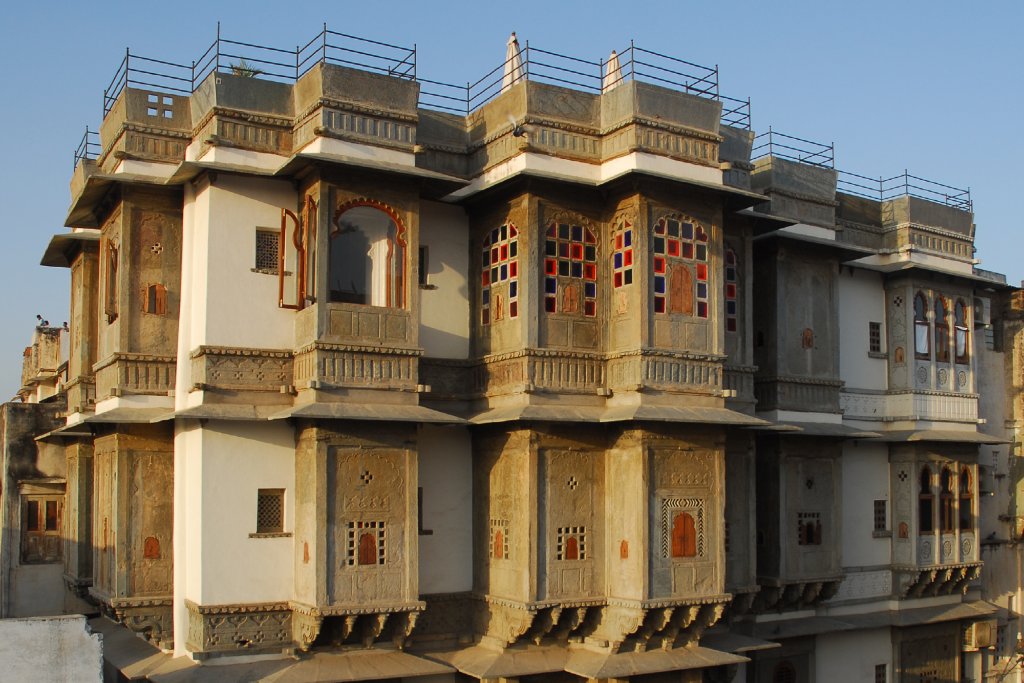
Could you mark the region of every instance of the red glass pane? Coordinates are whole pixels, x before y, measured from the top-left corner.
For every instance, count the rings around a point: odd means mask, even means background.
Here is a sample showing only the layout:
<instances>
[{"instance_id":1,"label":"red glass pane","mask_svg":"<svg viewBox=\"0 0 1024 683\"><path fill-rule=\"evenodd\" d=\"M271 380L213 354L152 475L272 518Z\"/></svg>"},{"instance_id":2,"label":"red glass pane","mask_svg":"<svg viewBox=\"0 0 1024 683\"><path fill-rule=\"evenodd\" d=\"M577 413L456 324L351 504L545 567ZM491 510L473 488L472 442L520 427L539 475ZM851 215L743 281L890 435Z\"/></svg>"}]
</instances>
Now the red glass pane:
<instances>
[{"instance_id":1,"label":"red glass pane","mask_svg":"<svg viewBox=\"0 0 1024 683\"><path fill-rule=\"evenodd\" d=\"M489 285L489 269L483 271L481 278L482 285L486 287Z\"/></svg>"},{"instance_id":2,"label":"red glass pane","mask_svg":"<svg viewBox=\"0 0 1024 683\"><path fill-rule=\"evenodd\" d=\"M708 238L707 234L703 228L698 226L697 231L697 235L698 239L702 242L707 242Z\"/></svg>"},{"instance_id":3,"label":"red glass pane","mask_svg":"<svg viewBox=\"0 0 1024 683\"><path fill-rule=\"evenodd\" d=\"M596 317L596 302L593 300L586 300L584 304L584 312L586 316L591 317Z\"/></svg>"},{"instance_id":4,"label":"red glass pane","mask_svg":"<svg viewBox=\"0 0 1024 683\"><path fill-rule=\"evenodd\" d=\"M727 284L725 289L726 297L730 299L735 299L736 295L736 284Z\"/></svg>"},{"instance_id":5,"label":"red glass pane","mask_svg":"<svg viewBox=\"0 0 1024 683\"><path fill-rule=\"evenodd\" d=\"M482 324L489 324L489 309L485 308L482 311L481 316Z\"/></svg>"},{"instance_id":6,"label":"red glass pane","mask_svg":"<svg viewBox=\"0 0 1024 683\"><path fill-rule=\"evenodd\" d=\"M588 244L596 244L596 237L594 232L590 229L586 227L585 234L585 242Z\"/></svg>"},{"instance_id":7,"label":"red glass pane","mask_svg":"<svg viewBox=\"0 0 1024 683\"><path fill-rule=\"evenodd\" d=\"M667 242L667 252L669 256L680 256L680 244L678 240L670 239Z\"/></svg>"},{"instance_id":8,"label":"red glass pane","mask_svg":"<svg viewBox=\"0 0 1024 683\"><path fill-rule=\"evenodd\" d=\"M596 280L596 264L584 264L584 278L587 280Z\"/></svg>"},{"instance_id":9,"label":"red glass pane","mask_svg":"<svg viewBox=\"0 0 1024 683\"><path fill-rule=\"evenodd\" d=\"M707 281L707 265L702 263L697 265L697 277L699 281Z\"/></svg>"},{"instance_id":10,"label":"red glass pane","mask_svg":"<svg viewBox=\"0 0 1024 683\"><path fill-rule=\"evenodd\" d=\"M583 245L581 244L575 243L571 245L571 258L575 260L583 260Z\"/></svg>"},{"instance_id":11,"label":"red glass pane","mask_svg":"<svg viewBox=\"0 0 1024 683\"><path fill-rule=\"evenodd\" d=\"M517 260L513 260L509 266L509 272L511 278L516 278L518 270L517 266L518 264Z\"/></svg>"},{"instance_id":12,"label":"red glass pane","mask_svg":"<svg viewBox=\"0 0 1024 683\"><path fill-rule=\"evenodd\" d=\"M624 253L624 266L631 266L633 263L633 253L632 249L627 249Z\"/></svg>"},{"instance_id":13,"label":"red glass pane","mask_svg":"<svg viewBox=\"0 0 1024 683\"><path fill-rule=\"evenodd\" d=\"M509 305L509 315L513 318L517 317L518 313L518 301L512 301Z\"/></svg>"},{"instance_id":14,"label":"red glass pane","mask_svg":"<svg viewBox=\"0 0 1024 683\"><path fill-rule=\"evenodd\" d=\"M664 219L659 220L655 226L655 234L665 234L665 223Z\"/></svg>"},{"instance_id":15,"label":"red glass pane","mask_svg":"<svg viewBox=\"0 0 1024 683\"><path fill-rule=\"evenodd\" d=\"M654 302L655 312L658 313L665 313L665 301L664 297L659 296L655 296Z\"/></svg>"},{"instance_id":16,"label":"red glass pane","mask_svg":"<svg viewBox=\"0 0 1024 683\"><path fill-rule=\"evenodd\" d=\"M707 302L700 301L697 305L697 316L701 318L708 318L708 307Z\"/></svg>"},{"instance_id":17,"label":"red glass pane","mask_svg":"<svg viewBox=\"0 0 1024 683\"><path fill-rule=\"evenodd\" d=\"M556 228L555 224L551 224L553 225L550 225L546 232L546 236L548 237L555 238L557 233L556 232Z\"/></svg>"},{"instance_id":18,"label":"red glass pane","mask_svg":"<svg viewBox=\"0 0 1024 683\"><path fill-rule=\"evenodd\" d=\"M545 273L548 275L557 275L557 264L556 260L552 259L545 259Z\"/></svg>"},{"instance_id":19,"label":"red glass pane","mask_svg":"<svg viewBox=\"0 0 1024 683\"><path fill-rule=\"evenodd\" d=\"M660 274L665 273L665 265L666 263L664 257L654 257L654 272Z\"/></svg>"},{"instance_id":20,"label":"red glass pane","mask_svg":"<svg viewBox=\"0 0 1024 683\"><path fill-rule=\"evenodd\" d=\"M727 331L731 332L735 332L737 329L737 322L735 318L729 317L726 322L726 327Z\"/></svg>"},{"instance_id":21,"label":"red glass pane","mask_svg":"<svg viewBox=\"0 0 1024 683\"><path fill-rule=\"evenodd\" d=\"M491 252L491 262L494 263L499 260L499 251L498 247L492 247Z\"/></svg>"},{"instance_id":22,"label":"red glass pane","mask_svg":"<svg viewBox=\"0 0 1024 683\"><path fill-rule=\"evenodd\" d=\"M552 313L556 311L555 298L548 295L545 299L545 310Z\"/></svg>"},{"instance_id":23,"label":"red glass pane","mask_svg":"<svg viewBox=\"0 0 1024 683\"><path fill-rule=\"evenodd\" d=\"M683 250L682 254L683 258L689 259L693 259L694 250L693 245L689 243L683 243Z\"/></svg>"},{"instance_id":24,"label":"red glass pane","mask_svg":"<svg viewBox=\"0 0 1024 683\"><path fill-rule=\"evenodd\" d=\"M614 272L614 288L618 288L622 286L622 272Z\"/></svg>"},{"instance_id":25,"label":"red glass pane","mask_svg":"<svg viewBox=\"0 0 1024 683\"><path fill-rule=\"evenodd\" d=\"M500 245L500 259L503 261L508 258L508 248L507 244Z\"/></svg>"},{"instance_id":26,"label":"red glass pane","mask_svg":"<svg viewBox=\"0 0 1024 683\"><path fill-rule=\"evenodd\" d=\"M510 237L515 237L518 235L518 231L516 227L512 225L509 226L509 231Z\"/></svg>"},{"instance_id":27,"label":"red glass pane","mask_svg":"<svg viewBox=\"0 0 1024 683\"><path fill-rule=\"evenodd\" d=\"M622 234L617 234L615 238L615 249L617 250L622 249L623 245L623 238Z\"/></svg>"}]
</instances>

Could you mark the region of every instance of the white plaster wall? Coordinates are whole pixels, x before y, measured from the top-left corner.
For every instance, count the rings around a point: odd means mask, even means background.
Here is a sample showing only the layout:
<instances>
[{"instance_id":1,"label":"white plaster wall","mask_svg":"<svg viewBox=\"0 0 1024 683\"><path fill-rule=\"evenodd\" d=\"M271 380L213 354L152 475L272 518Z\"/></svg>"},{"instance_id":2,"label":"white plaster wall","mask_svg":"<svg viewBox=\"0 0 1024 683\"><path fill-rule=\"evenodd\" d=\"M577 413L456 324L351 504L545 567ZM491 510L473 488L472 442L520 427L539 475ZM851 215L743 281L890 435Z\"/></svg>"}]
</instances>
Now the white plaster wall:
<instances>
[{"instance_id":1,"label":"white plaster wall","mask_svg":"<svg viewBox=\"0 0 1024 683\"><path fill-rule=\"evenodd\" d=\"M202 540L201 526L203 509L202 484L200 464L202 436L198 421L192 420L184 421L180 420L176 423L174 443L174 512L173 525L174 571L173 604L175 655L182 655L186 653L184 646L187 634L188 613L184 603L185 599L197 600L201 594L201 549L196 547L196 552L189 551ZM179 353L183 347L179 344Z\"/></svg>"},{"instance_id":2,"label":"white plaster wall","mask_svg":"<svg viewBox=\"0 0 1024 683\"><path fill-rule=\"evenodd\" d=\"M422 200L420 219L420 244L428 248L427 288L420 288L420 341L426 356L442 358L468 358L470 313L468 271L468 220L461 207Z\"/></svg>"},{"instance_id":3,"label":"white plaster wall","mask_svg":"<svg viewBox=\"0 0 1024 683\"><path fill-rule=\"evenodd\" d=\"M192 332L188 352L201 345L271 348L292 348L294 344L294 311L278 307L278 276L254 272L256 227L279 230L281 208L295 210L297 199L292 183L284 181L220 175L213 184L198 192L194 210L193 287ZM286 262L286 270L295 273L295 265Z\"/></svg>"},{"instance_id":4,"label":"white plaster wall","mask_svg":"<svg viewBox=\"0 0 1024 683\"><path fill-rule=\"evenodd\" d=\"M63 564L59 563L16 565L12 568L9 617L28 617L63 614L64 610Z\"/></svg>"},{"instance_id":5,"label":"white plaster wall","mask_svg":"<svg viewBox=\"0 0 1024 683\"><path fill-rule=\"evenodd\" d=\"M423 491L423 512L422 527L434 534L419 536L419 588L421 594L468 591L472 589L472 457L470 436L466 429L459 427L435 427L424 424L419 431L419 484Z\"/></svg>"},{"instance_id":6,"label":"white plaster wall","mask_svg":"<svg viewBox=\"0 0 1024 683\"><path fill-rule=\"evenodd\" d=\"M843 446L842 465L842 496L843 504L841 563L843 567L869 567L890 563L891 538L873 538L874 500L887 500L887 514L891 520L892 503L889 499L889 474L888 451L886 444L874 444L861 441L846 441Z\"/></svg>"},{"instance_id":7,"label":"white plaster wall","mask_svg":"<svg viewBox=\"0 0 1024 683\"><path fill-rule=\"evenodd\" d=\"M875 683L875 666L883 663L887 665L888 681L897 680L892 664L892 649L890 628L833 633L816 636L814 661L815 669L815 681L833 681L845 683Z\"/></svg>"},{"instance_id":8,"label":"white plaster wall","mask_svg":"<svg viewBox=\"0 0 1024 683\"><path fill-rule=\"evenodd\" d=\"M882 278L879 273L857 269L842 268L839 278L839 327L841 336L840 353L840 376L849 388L884 390L887 386L887 360L869 357L869 322L882 322L882 351L887 353L886 338L885 297Z\"/></svg>"},{"instance_id":9,"label":"white plaster wall","mask_svg":"<svg viewBox=\"0 0 1024 683\"><path fill-rule=\"evenodd\" d=\"M261 488L285 488L285 533L294 531L294 462L295 440L293 427L285 422L266 423L211 421L202 428L201 477L202 512L201 525L202 531L201 542L191 544L201 552L202 576L199 594L191 599L202 604L252 603L286 601L293 597L293 537L249 538L256 530L257 490Z\"/></svg>"},{"instance_id":10,"label":"white plaster wall","mask_svg":"<svg viewBox=\"0 0 1024 683\"><path fill-rule=\"evenodd\" d=\"M6 681L93 682L103 683L102 636L88 631L85 617L80 615L67 616L0 620L0 678Z\"/></svg>"}]
</instances>

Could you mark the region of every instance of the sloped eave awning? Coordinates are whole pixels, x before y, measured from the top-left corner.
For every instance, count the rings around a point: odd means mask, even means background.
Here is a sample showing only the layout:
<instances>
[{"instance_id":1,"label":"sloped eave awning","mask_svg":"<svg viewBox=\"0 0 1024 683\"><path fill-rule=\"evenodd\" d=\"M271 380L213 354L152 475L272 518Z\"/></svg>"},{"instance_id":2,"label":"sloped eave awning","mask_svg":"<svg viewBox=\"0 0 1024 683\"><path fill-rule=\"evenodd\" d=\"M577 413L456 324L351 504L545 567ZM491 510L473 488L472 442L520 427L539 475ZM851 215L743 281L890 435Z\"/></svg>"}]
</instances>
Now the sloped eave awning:
<instances>
[{"instance_id":1,"label":"sloped eave awning","mask_svg":"<svg viewBox=\"0 0 1024 683\"><path fill-rule=\"evenodd\" d=\"M925 430L901 430L880 432L876 440L890 443L913 442L952 442L985 445L1009 444L1009 440L979 431L973 430L947 430L927 429Z\"/></svg>"},{"instance_id":2,"label":"sloped eave awning","mask_svg":"<svg viewBox=\"0 0 1024 683\"><path fill-rule=\"evenodd\" d=\"M338 419L414 422L429 423L463 424L467 422L462 418L418 405L387 404L321 403L312 403L283 409L269 416L270 420L292 418L319 419Z\"/></svg>"}]
</instances>

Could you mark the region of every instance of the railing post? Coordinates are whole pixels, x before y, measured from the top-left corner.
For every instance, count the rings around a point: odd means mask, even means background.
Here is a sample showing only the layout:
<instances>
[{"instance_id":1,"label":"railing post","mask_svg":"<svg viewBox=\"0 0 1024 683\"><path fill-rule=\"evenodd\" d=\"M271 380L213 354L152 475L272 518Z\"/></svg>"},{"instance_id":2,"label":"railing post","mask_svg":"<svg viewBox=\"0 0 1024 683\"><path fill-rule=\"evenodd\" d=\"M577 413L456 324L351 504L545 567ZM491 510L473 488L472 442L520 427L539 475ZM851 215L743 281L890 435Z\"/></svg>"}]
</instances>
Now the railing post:
<instances>
[{"instance_id":1,"label":"railing post","mask_svg":"<svg viewBox=\"0 0 1024 683\"><path fill-rule=\"evenodd\" d=\"M465 101L466 109L466 115L468 116L470 112L470 91L471 87L469 81L467 81L466 86L466 97Z\"/></svg>"},{"instance_id":2,"label":"railing post","mask_svg":"<svg viewBox=\"0 0 1024 683\"><path fill-rule=\"evenodd\" d=\"M297 82L299 76L299 58L300 46L297 45L296 48L295 75L294 77Z\"/></svg>"},{"instance_id":3,"label":"railing post","mask_svg":"<svg viewBox=\"0 0 1024 683\"><path fill-rule=\"evenodd\" d=\"M412 65L413 67L413 80L415 81L417 77L417 45L415 42L413 45Z\"/></svg>"},{"instance_id":4,"label":"railing post","mask_svg":"<svg viewBox=\"0 0 1024 683\"><path fill-rule=\"evenodd\" d=\"M323 25L322 36L322 53L321 62L326 64L326 50L327 44L326 40L327 32L327 25L325 21Z\"/></svg>"},{"instance_id":5,"label":"railing post","mask_svg":"<svg viewBox=\"0 0 1024 683\"><path fill-rule=\"evenodd\" d=\"M529 42L527 39L525 42L525 48L520 50L521 55L525 58L522 59L523 65L523 80L529 80ZM525 52L525 56L521 54Z\"/></svg>"},{"instance_id":6,"label":"railing post","mask_svg":"<svg viewBox=\"0 0 1024 683\"><path fill-rule=\"evenodd\" d=\"M130 59L130 48L126 46L125 67L125 73L124 80L125 78L124 88L127 89L129 85L130 81L130 67L129 63Z\"/></svg>"},{"instance_id":7,"label":"railing post","mask_svg":"<svg viewBox=\"0 0 1024 683\"><path fill-rule=\"evenodd\" d=\"M632 80L636 80L635 65L635 47L633 38L630 42L630 75Z\"/></svg>"},{"instance_id":8,"label":"railing post","mask_svg":"<svg viewBox=\"0 0 1024 683\"><path fill-rule=\"evenodd\" d=\"M215 63L214 70L215 72L219 71L220 67L220 23L218 20L217 25L215 56Z\"/></svg>"}]
</instances>

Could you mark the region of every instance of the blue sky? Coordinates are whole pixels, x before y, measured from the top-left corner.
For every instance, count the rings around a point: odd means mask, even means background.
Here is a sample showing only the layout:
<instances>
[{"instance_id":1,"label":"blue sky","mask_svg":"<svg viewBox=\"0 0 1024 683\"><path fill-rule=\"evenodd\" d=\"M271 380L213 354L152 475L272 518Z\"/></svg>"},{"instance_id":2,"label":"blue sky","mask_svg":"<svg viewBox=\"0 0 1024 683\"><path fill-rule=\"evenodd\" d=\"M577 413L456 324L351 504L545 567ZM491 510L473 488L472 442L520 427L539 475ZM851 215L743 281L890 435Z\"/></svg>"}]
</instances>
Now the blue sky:
<instances>
[{"instance_id":1,"label":"blue sky","mask_svg":"<svg viewBox=\"0 0 1024 683\"><path fill-rule=\"evenodd\" d=\"M597 61L634 39L639 46L719 69L722 94L752 99L752 124L835 145L836 168L875 177L904 172L971 190L976 215L978 255L983 267L1005 273L1013 284L1024 276L1017 164L1024 154L1020 128L1024 103L1022 87L1024 2L826 2L819 0L766 2L535 2L392 2L261 3L251 2L13 3L0 26L0 91L6 95L0 112L5 154L0 191L7 218L5 247L0 252L0 282L5 293L0 341L0 401L14 395L20 380L21 350L29 343L36 313L56 324L67 319L69 271L37 266L50 235L60 231L68 206L72 153L86 125L96 129L101 119L102 94L129 46L134 53L185 63L197 58L213 39L219 19L226 38L292 49L317 34L325 20L330 29L416 48L420 76L453 84L476 80L503 60L505 40L512 29L532 46Z\"/></svg>"}]
</instances>

